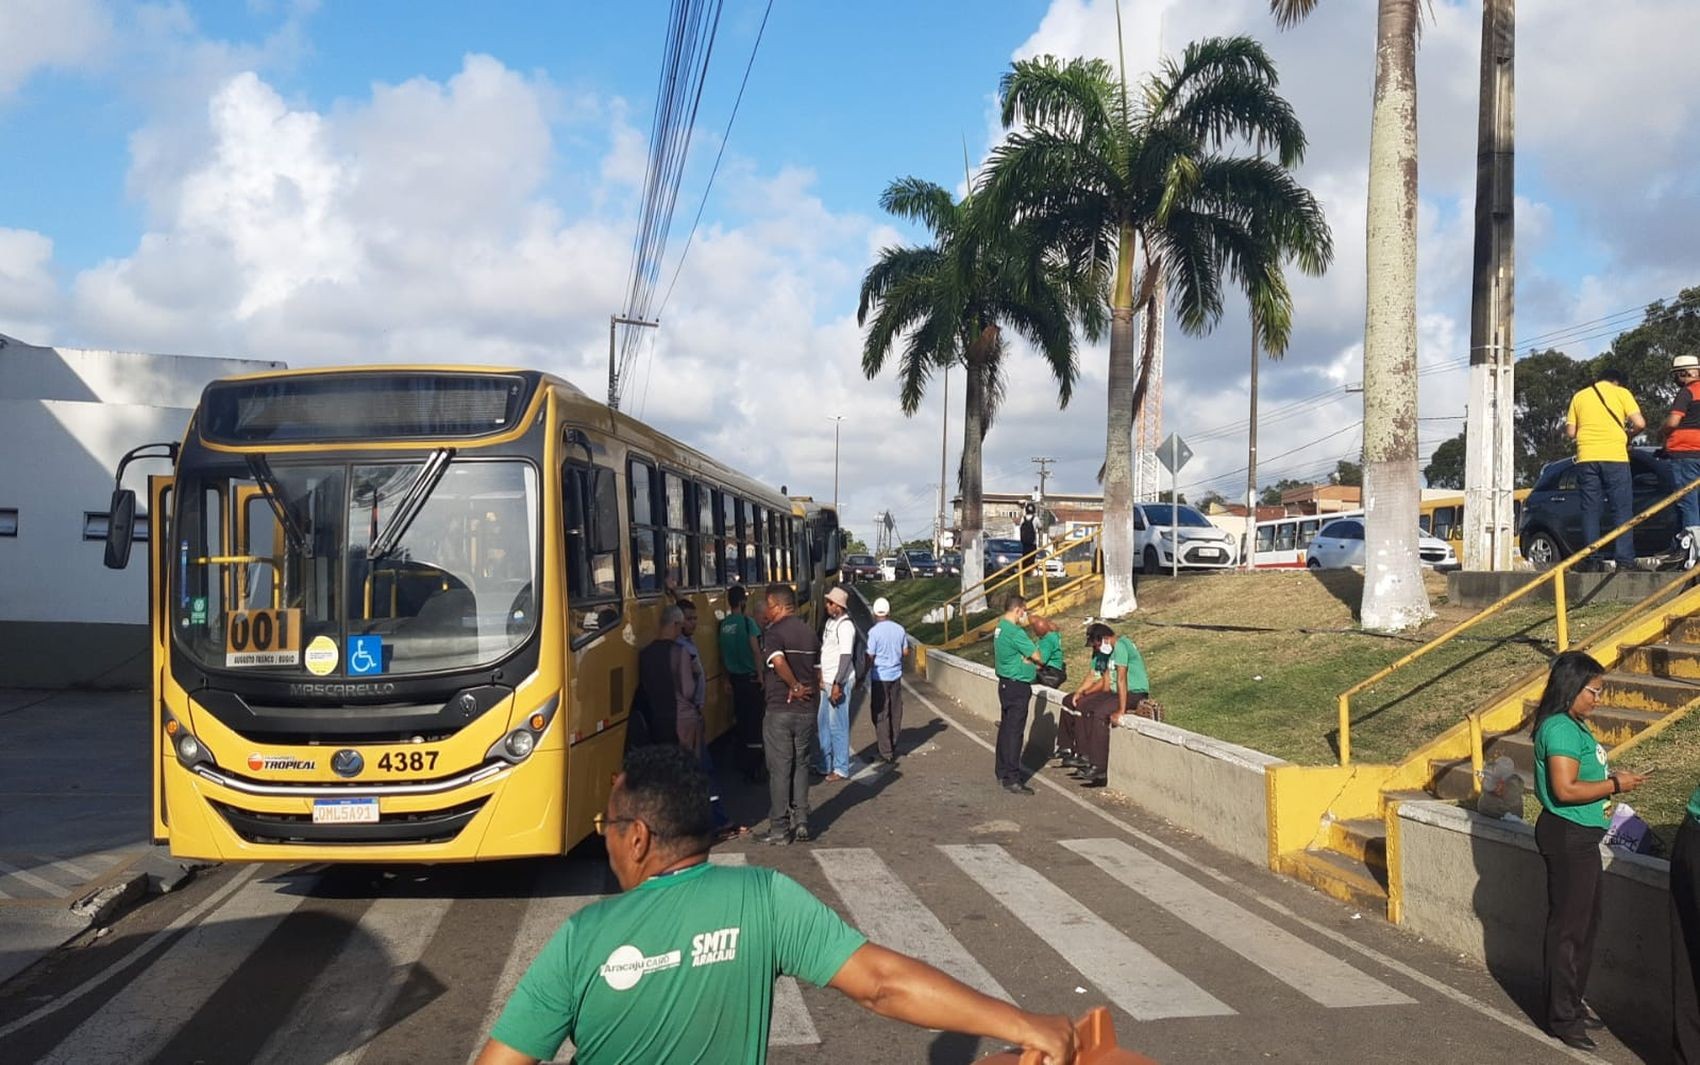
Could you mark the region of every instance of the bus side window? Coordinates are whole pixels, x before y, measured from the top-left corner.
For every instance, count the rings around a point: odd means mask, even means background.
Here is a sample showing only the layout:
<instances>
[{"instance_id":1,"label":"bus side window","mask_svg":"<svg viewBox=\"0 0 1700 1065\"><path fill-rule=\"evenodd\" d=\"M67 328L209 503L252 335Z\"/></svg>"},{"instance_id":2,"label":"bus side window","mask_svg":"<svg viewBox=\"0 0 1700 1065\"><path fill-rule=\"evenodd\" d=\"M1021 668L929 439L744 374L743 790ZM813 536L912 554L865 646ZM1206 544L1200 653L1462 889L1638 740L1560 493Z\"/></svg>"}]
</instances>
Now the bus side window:
<instances>
[{"instance_id":1,"label":"bus side window","mask_svg":"<svg viewBox=\"0 0 1700 1065\"><path fill-rule=\"evenodd\" d=\"M1267 552L1273 550L1275 538L1275 527L1266 525L1256 528L1256 544L1255 551L1260 552Z\"/></svg>"},{"instance_id":2,"label":"bus side window","mask_svg":"<svg viewBox=\"0 0 1700 1065\"><path fill-rule=\"evenodd\" d=\"M665 536L665 574L679 588L688 588L695 584L689 564L689 530L687 519L686 483L676 474L663 471L662 476L665 524L667 529Z\"/></svg>"},{"instance_id":3,"label":"bus side window","mask_svg":"<svg viewBox=\"0 0 1700 1065\"><path fill-rule=\"evenodd\" d=\"M1296 546L1300 548L1307 548L1316 537L1319 527L1319 519L1312 519L1300 523L1298 540Z\"/></svg>"},{"instance_id":4,"label":"bus side window","mask_svg":"<svg viewBox=\"0 0 1700 1065\"><path fill-rule=\"evenodd\" d=\"M1432 530L1432 526L1431 515L1427 513L1419 514L1419 527L1420 531L1426 534L1430 534Z\"/></svg>"},{"instance_id":5,"label":"bus side window","mask_svg":"<svg viewBox=\"0 0 1700 1065\"><path fill-rule=\"evenodd\" d=\"M1297 529L1297 524L1293 522L1284 522L1277 526L1276 539L1276 550L1287 551L1295 549Z\"/></svg>"},{"instance_id":6,"label":"bus side window","mask_svg":"<svg viewBox=\"0 0 1700 1065\"><path fill-rule=\"evenodd\" d=\"M630 533L632 548L632 574L634 594L661 591L662 583L657 571L658 545L661 536L654 496L655 471L648 463L634 459L628 462Z\"/></svg>"},{"instance_id":7,"label":"bus side window","mask_svg":"<svg viewBox=\"0 0 1700 1065\"><path fill-rule=\"evenodd\" d=\"M696 518L693 546L693 560L696 566L699 587L712 587L723 583L719 573L720 553L716 538L716 526L719 509L717 502L718 493L705 483L697 482L694 487Z\"/></svg>"},{"instance_id":8,"label":"bus side window","mask_svg":"<svg viewBox=\"0 0 1700 1065\"><path fill-rule=\"evenodd\" d=\"M1437 538L1443 540L1453 540L1457 518L1458 507L1441 507L1435 509L1433 520L1433 535Z\"/></svg>"},{"instance_id":9,"label":"bus side window","mask_svg":"<svg viewBox=\"0 0 1700 1065\"><path fill-rule=\"evenodd\" d=\"M596 553L589 552L589 531L592 514L608 513L618 507L618 492L612 470L568 465L563 482L567 567L568 601L578 635L600 632L617 622L620 614L618 581L619 563L617 549ZM591 514L583 513L583 500L589 495Z\"/></svg>"}]
</instances>

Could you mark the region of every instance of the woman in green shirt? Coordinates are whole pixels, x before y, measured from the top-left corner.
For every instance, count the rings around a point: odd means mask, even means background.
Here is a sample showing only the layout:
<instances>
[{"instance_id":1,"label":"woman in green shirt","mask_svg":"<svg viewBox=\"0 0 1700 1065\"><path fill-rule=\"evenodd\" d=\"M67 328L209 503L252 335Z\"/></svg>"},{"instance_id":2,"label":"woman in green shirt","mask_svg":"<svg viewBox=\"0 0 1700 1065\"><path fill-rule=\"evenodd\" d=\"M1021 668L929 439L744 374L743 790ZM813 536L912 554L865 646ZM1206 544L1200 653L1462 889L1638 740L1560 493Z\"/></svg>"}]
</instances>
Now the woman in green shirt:
<instances>
[{"instance_id":1,"label":"woman in green shirt","mask_svg":"<svg viewBox=\"0 0 1700 1065\"><path fill-rule=\"evenodd\" d=\"M1583 1002L1600 913L1602 866L1599 848L1609 822L1605 809L1610 797L1639 787L1644 775L1607 770L1605 751L1587 725L1600 697L1605 668L1590 655L1570 650L1554 659L1533 725L1535 790L1543 810L1535 825L1536 844L1546 866L1548 906L1543 951L1548 1030L1568 1047L1591 1050L1597 1047L1586 1030L1599 1025Z\"/></svg>"},{"instance_id":2,"label":"woman in green shirt","mask_svg":"<svg viewBox=\"0 0 1700 1065\"><path fill-rule=\"evenodd\" d=\"M1700 1065L1700 996L1696 989L1700 973L1700 787L1691 794L1672 852L1670 868L1672 977L1673 1061L1681 1065Z\"/></svg>"}]
</instances>

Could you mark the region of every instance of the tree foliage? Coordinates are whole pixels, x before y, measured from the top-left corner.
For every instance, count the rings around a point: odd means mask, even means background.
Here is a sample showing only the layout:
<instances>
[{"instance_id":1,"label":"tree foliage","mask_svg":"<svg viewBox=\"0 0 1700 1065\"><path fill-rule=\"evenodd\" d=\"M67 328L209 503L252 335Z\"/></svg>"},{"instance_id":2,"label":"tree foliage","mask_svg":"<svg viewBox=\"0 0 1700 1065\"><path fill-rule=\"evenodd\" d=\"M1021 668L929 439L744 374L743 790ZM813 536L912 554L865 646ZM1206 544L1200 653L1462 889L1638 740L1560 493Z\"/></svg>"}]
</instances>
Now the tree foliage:
<instances>
[{"instance_id":1,"label":"tree foliage","mask_svg":"<svg viewBox=\"0 0 1700 1065\"><path fill-rule=\"evenodd\" d=\"M1423 471L1428 488L1462 490L1464 486L1465 462L1465 434L1461 431L1458 435L1440 444L1433 453L1430 461Z\"/></svg>"},{"instance_id":2,"label":"tree foliage","mask_svg":"<svg viewBox=\"0 0 1700 1065\"><path fill-rule=\"evenodd\" d=\"M1363 483L1363 470L1361 464L1342 459L1337 462L1335 470L1330 474L1330 483L1339 486L1350 486L1361 487Z\"/></svg>"}]
</instances>

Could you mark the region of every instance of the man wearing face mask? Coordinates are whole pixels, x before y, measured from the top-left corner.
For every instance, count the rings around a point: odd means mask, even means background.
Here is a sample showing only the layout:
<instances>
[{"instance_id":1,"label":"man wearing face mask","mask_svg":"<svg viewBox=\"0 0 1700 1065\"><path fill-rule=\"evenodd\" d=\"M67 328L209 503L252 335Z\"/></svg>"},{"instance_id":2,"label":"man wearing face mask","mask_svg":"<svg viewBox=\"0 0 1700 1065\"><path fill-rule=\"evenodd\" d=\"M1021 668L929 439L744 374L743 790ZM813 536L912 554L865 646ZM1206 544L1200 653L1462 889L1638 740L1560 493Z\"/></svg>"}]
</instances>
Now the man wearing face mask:
<instances>
[{"instance_id":1,"label":"man wearing face mask","mask_svg":"<svg viewBox=\"0 0 1700 1065\"><path fill-rule=\"evenodd\" d=\"M1090 699L1077 701L1082 717L1080 724L1082 765L1077 765L1075 773L1084 787L1097 788L1106 785L1109 750L1110 728L1120 723L1124 715L1147 698L1149 690L1148 674L1141 654L1131 639L1116 635L1109 626L1099 623L1090 631L1097 636L1096 653L1105 657L1103 672L1108 688Z\"/></svg>"},{"instance_id":2,"label":"man wearing face mask","mask_svg":"<svg viewBox=\"0 0 1700 1065\"><path fill-rule=\"evenodd\" d=\"M1032 795L1034 790L1024 782L1020 755L1037 667L1043 662L1037 646L1025 628L1029 618L1025 597L1013 593L1006 599L1004 612L997 625L994 636L995 660L1000 707L1000 716L996 745L995 768L998 781L1005 790L1013 794Z\"/></svg>"}]
</instances>

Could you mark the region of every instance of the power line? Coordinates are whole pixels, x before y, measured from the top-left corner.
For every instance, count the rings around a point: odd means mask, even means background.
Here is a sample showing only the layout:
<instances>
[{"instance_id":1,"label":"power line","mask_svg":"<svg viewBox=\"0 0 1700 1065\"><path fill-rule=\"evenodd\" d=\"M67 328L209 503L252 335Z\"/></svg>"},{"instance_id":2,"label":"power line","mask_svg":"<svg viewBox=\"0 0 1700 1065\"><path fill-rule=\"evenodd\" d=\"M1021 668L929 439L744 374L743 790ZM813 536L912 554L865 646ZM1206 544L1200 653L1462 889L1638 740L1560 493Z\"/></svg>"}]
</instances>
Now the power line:
<instances>
[{"instance_id":1,"label":"power line","mask_svg":"<svg viewBox=\"0 0 1700 1065\"><path fill-rule=\"evenodd\" d=\"M658 318L668 303L692 244L716 176L730 138L731 133L772 8L773 0L768 0L726 127L693 221L667 289L657 313Z\"/></svg>"}]
</instances>

